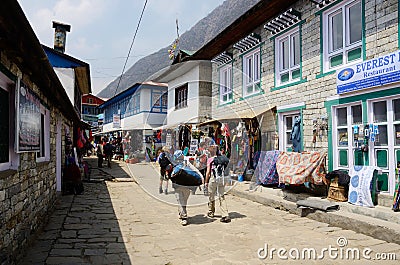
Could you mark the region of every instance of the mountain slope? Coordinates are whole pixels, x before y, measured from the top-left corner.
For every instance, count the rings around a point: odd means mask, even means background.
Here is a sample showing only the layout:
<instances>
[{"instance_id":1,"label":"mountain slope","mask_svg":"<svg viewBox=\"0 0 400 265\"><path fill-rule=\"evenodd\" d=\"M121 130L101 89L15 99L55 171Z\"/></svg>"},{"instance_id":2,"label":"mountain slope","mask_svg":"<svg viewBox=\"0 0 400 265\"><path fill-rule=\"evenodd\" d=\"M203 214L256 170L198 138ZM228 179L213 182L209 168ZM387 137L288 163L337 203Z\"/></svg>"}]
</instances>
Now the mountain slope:
<instances>
[{"instance_id":1,"label":"mountain slope","mask_svg":"<svg viewBox=\"0 0 400 265\"><path fill-rule=\"evenodd\" d=\"M180 38L179 48L185 50L196 51L205 44L217 35L234 21L258 2L260 0L226 0L221 5L216 8L208 15L197 23L189 30L182 34ZM116 88L120 78L118 78L113 81L96 96L104 98L109 98L125 90L136 83L145 81L148 77L169 65L171 62L168 57L168 50L170 47L168 46L139 60L125 72L116 92Z\"/></svg>"}]
</instances>

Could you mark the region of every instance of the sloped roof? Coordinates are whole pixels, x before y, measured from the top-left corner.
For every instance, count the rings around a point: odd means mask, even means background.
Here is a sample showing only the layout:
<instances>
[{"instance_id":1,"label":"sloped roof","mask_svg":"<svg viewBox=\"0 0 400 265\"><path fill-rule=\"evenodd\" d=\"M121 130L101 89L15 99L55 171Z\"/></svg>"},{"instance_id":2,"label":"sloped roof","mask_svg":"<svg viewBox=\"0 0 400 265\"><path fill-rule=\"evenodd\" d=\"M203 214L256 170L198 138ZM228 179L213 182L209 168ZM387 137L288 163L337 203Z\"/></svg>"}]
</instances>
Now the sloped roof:
<instances>
[{"instance_id":1,"label":"sloped roof","mask_svg":"<svg viewBox=\"0 0 400 265\"><path fill-rule=\"evenodd\" d=\"M296 0L261 0L255 5L231 24L215 37L207 43L191 56L184 59L185 60L210 60L227 49L231 45L237 42L245 37L255 29L274 17L281 12L285 11L292 5L298 1Z\"/></svg>"},{"instance_id":2,"label":"sloped roof","mask_svg":"<svg viewBox=\"0 0 400 265\"><path fill-rule=\"evenodd\" d=\"M7 55L8 59L15 63L23 73L29 75L30 79L38 86L46 97L61 109L66 117L75 121L79 121L79 117L68 97L58 77L54 71L39 41L18 2L14 0L2 0L0 11L0 50Z\"/></svg>"},{"instance_id":3,"label":"sloped roof","mask_svg":"<svg viewBox=\"0 0 400 265\"><path fill-rule=\"evenodd\" d=\"M78 84L82 94L87 94L92 93L91 88L90 69L89 64L71 56L46 46L42 45L43 49L47 55L50 62L53 67L60 68L74 68Z\"/></svg>"}]
</instances>

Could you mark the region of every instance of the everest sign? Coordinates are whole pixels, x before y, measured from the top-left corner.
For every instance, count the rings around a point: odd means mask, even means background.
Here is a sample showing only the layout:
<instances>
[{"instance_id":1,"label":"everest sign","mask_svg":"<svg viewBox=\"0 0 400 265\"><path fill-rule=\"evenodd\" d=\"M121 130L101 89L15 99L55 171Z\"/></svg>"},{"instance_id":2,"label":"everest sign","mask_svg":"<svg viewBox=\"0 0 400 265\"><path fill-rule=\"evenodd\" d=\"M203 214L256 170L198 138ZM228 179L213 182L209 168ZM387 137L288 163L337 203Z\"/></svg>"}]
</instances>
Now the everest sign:
<instances>
[{"instance_id":1,"label":"everest sign","mask_svg":"<svg viewBox=\"0 0 400 265\"><path fill-rule=\"evenodd\" d=\"M340 94L359 90L389 84L391 83L400 82L400 51L397 51L384 56L359 63L336 71L337 93Z\"/></svg>"}]
</instances>

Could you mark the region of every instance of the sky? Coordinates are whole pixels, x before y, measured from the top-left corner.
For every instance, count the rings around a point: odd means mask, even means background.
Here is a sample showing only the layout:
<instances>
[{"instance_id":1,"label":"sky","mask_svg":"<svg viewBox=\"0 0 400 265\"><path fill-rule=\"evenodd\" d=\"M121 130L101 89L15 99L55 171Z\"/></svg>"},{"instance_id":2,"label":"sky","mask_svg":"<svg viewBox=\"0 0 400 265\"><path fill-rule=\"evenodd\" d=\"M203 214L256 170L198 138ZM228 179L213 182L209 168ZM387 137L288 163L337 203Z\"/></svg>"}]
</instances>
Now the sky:
<instances>
[{"instance_id":1,"label":"sky","mask_svg":"<svg viewBox=\"0 0 400 265\"><path fill-rule=\"evenodd\" d=\"M67 34L66 47L65 53L89 64L91 73L92 93L97 94L121 74L144 4L145 0L44 0L37 1L26 0L18 0L25 14L40 42L49 47L53 48L54 30L51 25L53 21L71 25L71 31ZM178 18L179 34L183 34L214 9L225 1L223 0L148 0L138 32L129 57L125 72L139 59L172 44L177 35L176 28L176 20Z\"/></svg>"}]
</instances>

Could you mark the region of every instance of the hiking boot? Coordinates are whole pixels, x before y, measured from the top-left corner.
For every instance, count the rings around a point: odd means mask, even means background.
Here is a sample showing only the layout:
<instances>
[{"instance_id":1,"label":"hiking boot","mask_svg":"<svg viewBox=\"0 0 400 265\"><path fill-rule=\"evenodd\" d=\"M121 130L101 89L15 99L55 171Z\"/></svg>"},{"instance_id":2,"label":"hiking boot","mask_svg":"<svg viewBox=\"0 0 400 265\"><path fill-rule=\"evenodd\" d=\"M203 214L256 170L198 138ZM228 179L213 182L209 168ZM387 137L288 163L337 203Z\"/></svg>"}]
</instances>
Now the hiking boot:
<instances>
[{"instance_id":1,"label":"hiking boot","mask_svg":"<svg viewBox=\"0 0 400 265\"><path fill-rule=\"evenodd\" d=\"M187 219L181 219L181 224L182 226L186 226L188 224Z\"/></svg>"},{"instance_id":2,"label":"hiking boot","mask_svg":"<svg viewBox=\"0 0 400 265\"><path fill-rule=\"evenodd\" d=\"M159 194L162 194L163 192L162 188L160 186L159 190Z\"/></svg>"},{"instance_id":3,"label":"hiking boot","mask_svg":"<svg viewBox=\"0 0 400 265\"><path fill-rule=\"evenodd\" d=\"M220 221L224 223L228 223L232 221L231 220L229 217L222 217Z\"/></svg>"},{"instance_id":4,"label":"hiking boot","mask_svg":"<svg viewBox=\"0 0 400 265\"><path fill-rule=\"evenodd\" d=\"M168 194L168 190L166 188L164 191L165 196L166 195Z\"/></svg>"},{"instance_id":5,"label":"hiking boot","mask_svg":"<svg viewBox=\"0 0 400 265\"><path fill-rule=\"evenodd\" d=\"M209 217L210 218L214 218L214 213L210 211L207 213L208 218Z\"/></svg>"}]
</instances>

